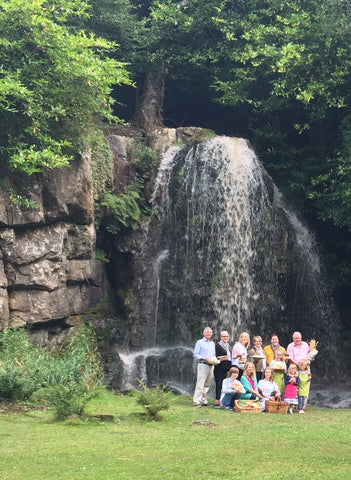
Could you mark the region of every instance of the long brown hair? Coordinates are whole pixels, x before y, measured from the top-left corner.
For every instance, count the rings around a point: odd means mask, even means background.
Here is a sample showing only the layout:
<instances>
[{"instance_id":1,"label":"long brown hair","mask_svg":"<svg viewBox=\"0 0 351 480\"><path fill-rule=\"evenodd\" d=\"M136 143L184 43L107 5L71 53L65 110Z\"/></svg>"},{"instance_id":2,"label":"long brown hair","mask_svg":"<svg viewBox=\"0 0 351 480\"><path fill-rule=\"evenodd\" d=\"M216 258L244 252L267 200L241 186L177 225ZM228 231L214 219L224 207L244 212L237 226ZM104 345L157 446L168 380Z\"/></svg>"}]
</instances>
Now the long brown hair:
<instances>
[{"instance_id":1,"label":"long brown hair","mask_svg":"<svg viewBox=\"0 0 351 480\"><path fill-rule=\"evenodd\" d=\"M271 374L270 375L269 381L272 381L273 383L273 369L269 367L266 367L263 372L262 376L262 380L265 380L266 377L265 376L266 370L270 370Z\"/></svg>"}]
</instances>

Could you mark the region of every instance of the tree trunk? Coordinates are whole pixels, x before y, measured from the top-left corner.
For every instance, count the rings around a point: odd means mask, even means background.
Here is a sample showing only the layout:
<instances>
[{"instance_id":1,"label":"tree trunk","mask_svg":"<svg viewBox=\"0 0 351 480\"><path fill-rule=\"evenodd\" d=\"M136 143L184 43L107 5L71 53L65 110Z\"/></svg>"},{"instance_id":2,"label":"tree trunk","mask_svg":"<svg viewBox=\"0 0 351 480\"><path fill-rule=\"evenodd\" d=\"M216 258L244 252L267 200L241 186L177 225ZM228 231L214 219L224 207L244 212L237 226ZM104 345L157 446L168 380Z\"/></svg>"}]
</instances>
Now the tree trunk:
<instances>
[{"instance_id":1,"label":"tree trunk","mask_svg":"<svg viewBox=\"0 0 351 480\"><path fill-rule=\"evenodd\" d=\"M145 133L149 133L159 127L163 127L163 121L162 114L164 95L164 76L162 71L150 70L147 74L142 88L142 92L139 104L137 107L133 123L137 127L144 131Z\"/></svg>"}]
</instances>

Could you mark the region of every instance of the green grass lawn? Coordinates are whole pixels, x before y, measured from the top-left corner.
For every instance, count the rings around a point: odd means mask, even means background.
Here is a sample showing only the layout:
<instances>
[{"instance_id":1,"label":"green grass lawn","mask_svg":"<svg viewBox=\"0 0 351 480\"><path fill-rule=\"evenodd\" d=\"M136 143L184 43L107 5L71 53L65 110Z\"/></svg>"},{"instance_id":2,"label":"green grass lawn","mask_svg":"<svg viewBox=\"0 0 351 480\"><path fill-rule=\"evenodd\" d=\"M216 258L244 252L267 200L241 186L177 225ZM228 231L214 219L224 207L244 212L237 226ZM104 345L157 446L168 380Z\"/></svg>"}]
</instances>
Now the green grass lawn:
<instances>
[{"instance_id":1,"label":"green grass lawn","mask_svg":"<svg viewBox=\"0 0 351 480\"><path fill-rule=\"evenodd\" d=\"M131 396L117 396L104 392L87 407L88 414L114 415L114 421L68 421L61 423L52 423L52 412L44 411L10 414L0 414L0 480L70 480L87 479L100 480L173 479L196 480L225 479L266 480L295 480L300 479L351 480L351 410L335 410L319 409L309 406L305 415L246 414L216 409L212 407L193 409L191 397L172 396L170 409L163 413L163 420L158 422L147 421L142 414L142 409ZM194 423L198 420L210 420L210 425Z\"/></svg>"}]
</instances>

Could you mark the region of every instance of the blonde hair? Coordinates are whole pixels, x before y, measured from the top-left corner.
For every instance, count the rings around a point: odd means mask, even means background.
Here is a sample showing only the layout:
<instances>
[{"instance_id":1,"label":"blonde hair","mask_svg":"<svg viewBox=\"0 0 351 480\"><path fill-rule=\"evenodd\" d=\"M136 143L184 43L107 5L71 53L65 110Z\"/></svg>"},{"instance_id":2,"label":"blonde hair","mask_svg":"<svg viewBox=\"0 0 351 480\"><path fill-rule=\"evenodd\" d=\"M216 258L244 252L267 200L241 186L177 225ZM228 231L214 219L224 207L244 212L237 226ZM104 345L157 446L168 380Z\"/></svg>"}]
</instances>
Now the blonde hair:
<instances>
[{"instance_id":1,"label":"blonde hair","mask_svg":"<svg viewBox=\"0 0 351 480\"><path fill-rule=\"evenodd\" d=\"M309 362L308 364L307 360L303 359L302 358L299 362L298 366L301 371L301 366L303 365L307 366L306 367L307 372L309 369Z\"/></svg>"},{"instance_id":2,"label":"blonde hair","mask_svg":"<svg viewBox=\"0 0 351 480\"><path fill-rule=\"evenodd\" d=\"M240 343L242 343L242 340L244 336L247 336L248 337L248 341L246 345L245 344L246 348L250 343L250 336L248 332L242 332L239 337L238 343L239 342Z\"/></svg>"},{"instance_id":3,"label":"blonde hair","mask_svg":"<svg viewBox=\"0 0 351 480\"><path fill-rule=\"evenodd\" d=\"M248 378L254 379L256 376L256 371L255 366L253 362L247 362L243 370L243 374L241 374L247 378ZM247 367L250 365L254 366L253 367L253 371L251 375L251 377L248 377L247 373Z\"/></svg>"},{"instance_id":4,"label":"blonde hair","mask_svg":"<svg viewBox=\"0 0 351 480\"><path fill-rule=\"evenodd\" d=\"M278 353L281 354L283 362L285 358L285 352L282 350L278 348L278 349L274 351L274 358L275 360Z\"/></svg>"},{"instance_id":5,"label":"blonde hair","mask_svg":"<svg viewBox=\"0 0 351 480\"><path fill-rule=\"evenodd\" d=\"M292 363L292 364L289 365L287 373L288 376L292 376L297 377L298 375L298 370L296 365ZM292 368L295 368L296 372L295 374L292 374L291 371Z\"/></svg>"}]
</instances>

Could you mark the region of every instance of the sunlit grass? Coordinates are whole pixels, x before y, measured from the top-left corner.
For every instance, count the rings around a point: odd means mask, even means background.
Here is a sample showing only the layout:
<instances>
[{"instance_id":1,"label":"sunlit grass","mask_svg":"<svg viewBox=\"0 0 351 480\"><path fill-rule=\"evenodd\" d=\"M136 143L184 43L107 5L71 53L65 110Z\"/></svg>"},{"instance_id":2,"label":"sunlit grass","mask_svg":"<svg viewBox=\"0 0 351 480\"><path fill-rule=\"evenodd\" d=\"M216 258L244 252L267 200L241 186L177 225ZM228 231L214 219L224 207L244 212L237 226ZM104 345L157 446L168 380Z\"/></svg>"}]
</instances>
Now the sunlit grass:
<instances>
[{"instance_id":1,"label":"sunlit grass","mask_svg":"<svg viewBox=\"0 0 351 480\"><path fill-rule=\"evenodd\" d=\"M87 411L90 415L100 415L100 421L94 417L81 421L71 419L63 423L52 423L53 412L45 411L0 415L0 434L1 444L0 467L0 480L28 480L123 479L128 480L161 478L198 480L246 478L252 480L328 479L349 480L351 471L351 410L328 410L309 407L305 415L242 414L210 408L193 409L191 398L172 396L170 409L162 413L163 421L155 422L146 419L140 406L132 396L117 396L104 392L89 404ZM101 421L104 415L114 417L114 421ZM210 424L192 423L199 420L208 420Z\"/></svg>"}]
</instances>

